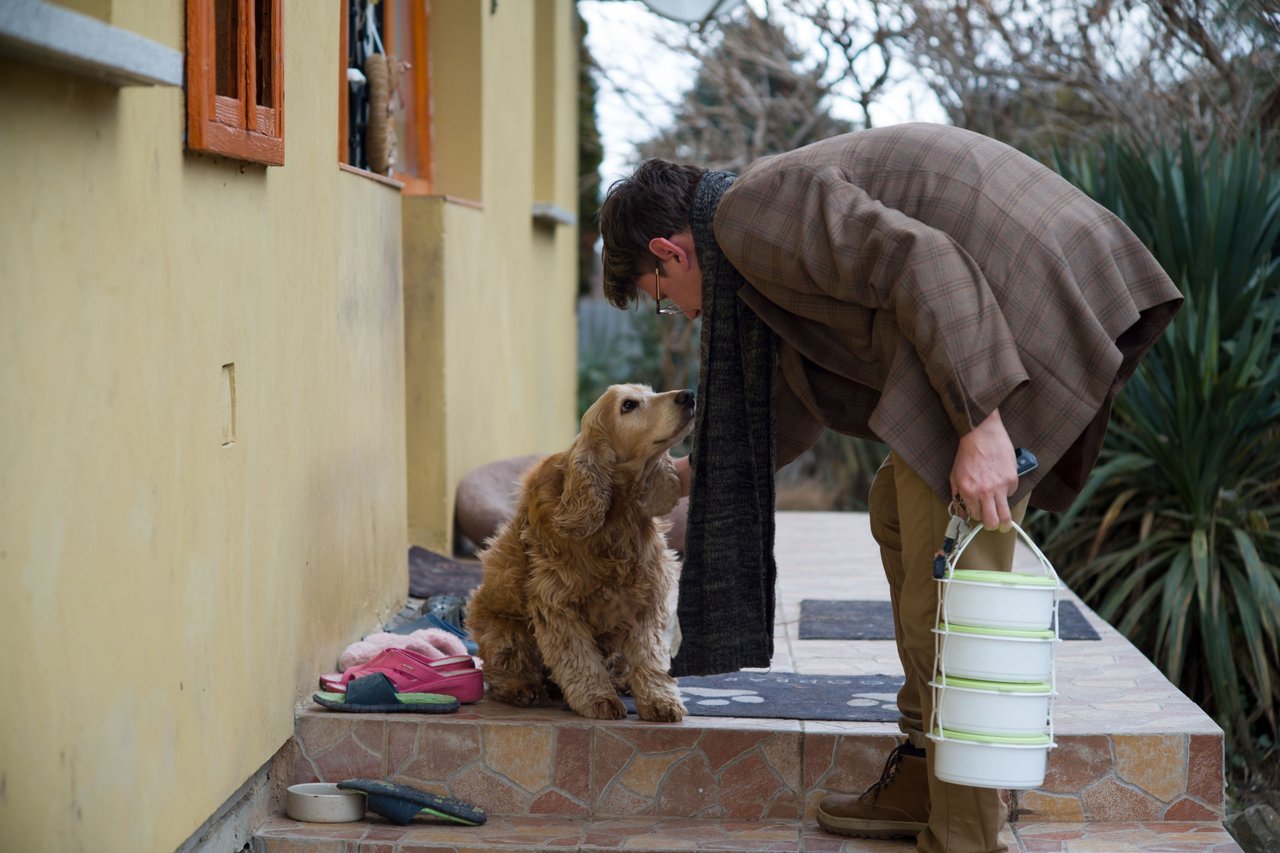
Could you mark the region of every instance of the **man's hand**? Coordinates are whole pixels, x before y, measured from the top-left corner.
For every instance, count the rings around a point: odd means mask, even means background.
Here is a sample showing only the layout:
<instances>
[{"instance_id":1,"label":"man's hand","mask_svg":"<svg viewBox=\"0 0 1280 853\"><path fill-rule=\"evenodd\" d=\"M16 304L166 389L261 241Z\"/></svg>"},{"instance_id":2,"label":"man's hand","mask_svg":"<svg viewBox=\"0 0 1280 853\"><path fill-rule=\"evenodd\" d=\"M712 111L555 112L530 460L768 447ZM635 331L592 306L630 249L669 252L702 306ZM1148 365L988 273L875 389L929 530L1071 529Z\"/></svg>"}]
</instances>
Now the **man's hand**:
<instances>
[{"instance_id":1,"label":"man's hand","mask_svg":"<svg viewBox=\"0 0 1280 853\"><path fill-rule=\"evenodd\" d=\"M951 492L961 498L972 520L980 521L987 530L997 529L1006 532L1012 529L1012 518L1008 498L1016 490L1018 483L1014 448L996 409L980 424L959 440L959 446L950 476Z\"/></svg>"}]
</instances>

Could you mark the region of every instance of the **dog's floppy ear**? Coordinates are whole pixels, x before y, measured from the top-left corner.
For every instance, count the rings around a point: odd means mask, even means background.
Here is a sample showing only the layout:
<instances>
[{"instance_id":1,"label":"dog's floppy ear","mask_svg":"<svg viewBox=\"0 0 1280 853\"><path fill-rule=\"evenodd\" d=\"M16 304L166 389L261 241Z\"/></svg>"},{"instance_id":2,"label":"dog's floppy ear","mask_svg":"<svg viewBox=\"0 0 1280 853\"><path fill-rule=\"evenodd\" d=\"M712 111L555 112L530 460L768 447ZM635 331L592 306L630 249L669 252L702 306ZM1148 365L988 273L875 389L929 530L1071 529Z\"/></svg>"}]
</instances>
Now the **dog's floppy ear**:
<instances>
[{"instance_id":1,"label":"dog's floppy ear","mask_svg":"<svg viewBox=\"0 0 1280 853\"><path fill-rule=\"evenodd\" d=\"M603 524L611 504L613 493L612 480L616 457L603 429L585 426L569 452L560 503L552 518L553 524L561 535L567 537L584 537L595 533Z\"/></svg>"},{"instance_id":2,"label":"dog's floppy ear","mask_svg":"<svg viewBox=\"0 0 1280 853\"><path fill-rule=\"evenodd\" d=\"M667 514L673 509L680 497L680 481L675 469L674 462L669 453L664 452L642 472L637 488L639 510L643 515L652 517Z\"/></svg>"}]
</instances>

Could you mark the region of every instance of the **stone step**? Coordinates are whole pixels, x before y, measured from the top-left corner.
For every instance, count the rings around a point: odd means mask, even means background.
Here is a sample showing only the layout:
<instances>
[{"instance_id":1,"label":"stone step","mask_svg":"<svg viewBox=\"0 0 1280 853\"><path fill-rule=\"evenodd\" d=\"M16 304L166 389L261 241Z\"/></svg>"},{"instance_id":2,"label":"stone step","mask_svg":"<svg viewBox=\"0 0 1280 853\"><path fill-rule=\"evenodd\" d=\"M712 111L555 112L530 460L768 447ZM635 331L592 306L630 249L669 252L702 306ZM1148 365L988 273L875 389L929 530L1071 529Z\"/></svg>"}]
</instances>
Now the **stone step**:
<instances>
[{"instance_id":1,"label":"stone step","mask_svg":"<svg viewBox=\"0 0 1280 853\"><path fill-rule=\"evenodd\" d=\"M560 816L493 817L481 827L464 827L416 820L405 828L381 820L344 824L307 824L276 817L260 829L253 842L254 853L474 853L507 853L532 850L547 851L709 851L752 853L759 851L870 853L901 853L912 848L902 841L847 838L823 833L812 820L782 819L749 820L643 817L619 818L572 818ZM1241 849L1218 822L1041 823L1012 825L1002 836L1009 850L1063 853L1070 851L1178 851L1182 853L1239 853Z\"/></svg>"},{"instance_id":2,"label":"stone step","mask_svg":"<svg viewBox=\"0 0 1280 853\"><path fill-rule=\"evenodd\" d=\"M344 714L305 709L298 712L287 784L359 777L385 778L466 800L502 817L549 815L570 818L708 818L751 821L811 819L825 794L861 792L879 776L885 758L898 740L896 724L692 717L677 724L650 724L631 719L613 722L592 721L558 709L518 709L485 700L444 716ZM1014 821L1080 823L1222 821L1224 810L1222 733L1159 729L1099 735L1097 726L1081 732L1059 729L1043 787L1009 795Z\"/></svg>"},{"instance_id":3,"label":"stone step","mask_svg":"<svg viewBox=\"0 0 1280 853\"><path fill-rule=\"evenodd\" d=\"M492 815L486 827L469 829L421 823L403 829L384 823L319 826L274 819L255 840L256 851L369 851L583 849L903 851L911 845L826 836L813 823L817 804L826 793L859 793L879 776L885 756L899 738L896 724L689 716L679 724L591 721L560 710L523 710L484 701L441 716L343 714L300 708L279 783L335 781L358 776L385 778L474 802ZM1010 794L1010 851L1239 850L1221 826L1225 806L1222 731L1127 641L1069 591L1065 591L1101 639L1062 642L1056 653L1055 748L1043 787ZM799 628L803 600L888 600L889 592L865 513L778 513L778 581L773 672L846 676L903 674L893 639L853 640L803 639ZM1035 561L1021 548L1014 565L1024 571Z\"/></svg>"}]
</instances>

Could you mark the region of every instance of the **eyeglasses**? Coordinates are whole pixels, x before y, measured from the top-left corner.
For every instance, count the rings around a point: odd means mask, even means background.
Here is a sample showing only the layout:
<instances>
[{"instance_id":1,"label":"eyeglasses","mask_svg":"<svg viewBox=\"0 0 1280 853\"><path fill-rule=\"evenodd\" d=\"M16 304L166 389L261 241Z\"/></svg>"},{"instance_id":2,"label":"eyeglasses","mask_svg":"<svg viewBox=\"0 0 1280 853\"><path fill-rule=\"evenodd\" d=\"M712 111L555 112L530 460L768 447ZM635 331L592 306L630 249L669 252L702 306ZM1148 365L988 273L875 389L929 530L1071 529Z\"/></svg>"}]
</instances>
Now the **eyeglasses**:
<instances>
[{"instance_id":1,"label":"eyeglasses","mask_svg":"<svg viewBox=\"0 0 1280 853\"><path fill-rule=\"evenodd\" d=\"M683 314L684 310L677 305L669 298L663 299L660 293L660 268L655 264L654 275L654 295L657 315L670 315Z\"/></svg>"}]
</instances>

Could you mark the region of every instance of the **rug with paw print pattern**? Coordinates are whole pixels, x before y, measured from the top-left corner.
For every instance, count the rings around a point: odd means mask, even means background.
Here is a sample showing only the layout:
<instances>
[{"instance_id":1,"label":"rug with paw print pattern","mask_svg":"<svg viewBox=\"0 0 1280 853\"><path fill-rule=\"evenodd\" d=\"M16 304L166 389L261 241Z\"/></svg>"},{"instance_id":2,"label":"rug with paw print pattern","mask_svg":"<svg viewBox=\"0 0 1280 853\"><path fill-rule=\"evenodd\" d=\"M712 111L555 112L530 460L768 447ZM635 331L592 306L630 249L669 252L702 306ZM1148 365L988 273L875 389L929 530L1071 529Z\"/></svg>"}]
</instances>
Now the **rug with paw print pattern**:
<instances>
[{"instance_id":1,"label":"rug with paw print pattern","mask_svg":"<svg viewBox=\"0 0 1280 853\"><path fill-rule=\"evenodd\" d=\"M900 676L878 675L848 676L816 675L745 670L739 672L708 676L686 676L678 679L679 692L690 716L740 717L843 721L896 722L899 716L895 697L904 680ZM629 710L634 716L635 710L631 697L622 697Z\"/></svg>"}]
</instances>

